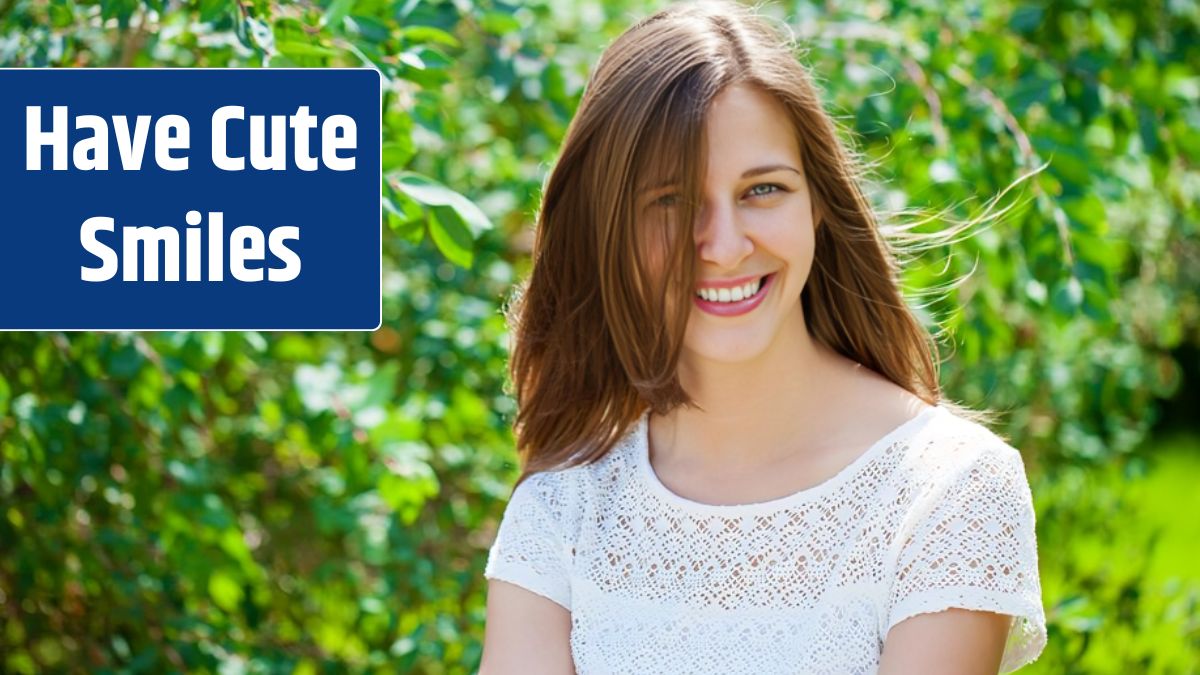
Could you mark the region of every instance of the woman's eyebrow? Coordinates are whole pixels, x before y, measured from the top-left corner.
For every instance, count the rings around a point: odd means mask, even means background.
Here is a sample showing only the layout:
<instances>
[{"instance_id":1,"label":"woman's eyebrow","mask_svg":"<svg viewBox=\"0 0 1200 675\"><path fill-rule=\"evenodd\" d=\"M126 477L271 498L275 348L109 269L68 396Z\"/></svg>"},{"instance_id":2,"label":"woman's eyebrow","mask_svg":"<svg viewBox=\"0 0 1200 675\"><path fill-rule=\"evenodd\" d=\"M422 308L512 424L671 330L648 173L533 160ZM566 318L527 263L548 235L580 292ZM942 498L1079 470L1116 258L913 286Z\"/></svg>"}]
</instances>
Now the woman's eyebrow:
<instances>
[{"instance_id":1,"label":"woman's eyebrow","mask_svg":"<svg viewBox=\"0 0 1200 675\"><path fill-rule=\"evenodd\" d=\"M673 189L678 187L678 183L674 182L665 182L643 187L635 191L635 193L638 199L645 199L652 195L657 195L657 193Z\"/></svg>"},{"instance_id":2,"label":"woman's eyebrow","mask_svg":"<svg viewBox=\"0 0 1200 675\"><path fill-rule=\"evenodd\" d=\"M740 178L745 179L760 175L783 170L794 172L798 175L803 175L799 170L790 165L784 164L772 164L752 168L745 171ZM635 191L639 195L645 195L648 193L674 188L678 186L678 181L667 181L647 186L642 186Z\"/></svg>"},{"instance_id":3,"label":"woman's eyebrow","mask_svg":"<svg viewBox=\"0 0 1200 675\"><path fill-rule=\"evenodd\" d=\"M797 169L789 165L783 164L774 164L761 166L749 169L742 174L743 179L777 171L785 170L794 172L799 175L801 172Z\"/></svg>"}]
</instances>

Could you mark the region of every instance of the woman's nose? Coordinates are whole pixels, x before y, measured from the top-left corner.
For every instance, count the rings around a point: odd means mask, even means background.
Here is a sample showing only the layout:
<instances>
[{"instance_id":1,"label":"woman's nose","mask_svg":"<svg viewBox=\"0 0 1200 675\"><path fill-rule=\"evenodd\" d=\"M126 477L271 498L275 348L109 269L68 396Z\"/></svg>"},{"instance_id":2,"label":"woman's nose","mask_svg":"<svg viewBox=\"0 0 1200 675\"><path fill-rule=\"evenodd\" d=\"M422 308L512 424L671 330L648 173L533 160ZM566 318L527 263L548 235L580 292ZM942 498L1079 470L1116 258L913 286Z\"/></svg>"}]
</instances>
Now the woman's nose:
<instances>
[{"instance_id":1,"label":"woman's nose","mask_svg":"<svg viewBox=\"0 0 1200 675\"><path fill-rule=\"evenodd\" d=\"M696 233L696 243L700 260L725 269L734 270L739 268L741 261L752 253L754 246L740 222L734 205L714 206L707 205L702 208Z\"/></svg>"}]
</instances>

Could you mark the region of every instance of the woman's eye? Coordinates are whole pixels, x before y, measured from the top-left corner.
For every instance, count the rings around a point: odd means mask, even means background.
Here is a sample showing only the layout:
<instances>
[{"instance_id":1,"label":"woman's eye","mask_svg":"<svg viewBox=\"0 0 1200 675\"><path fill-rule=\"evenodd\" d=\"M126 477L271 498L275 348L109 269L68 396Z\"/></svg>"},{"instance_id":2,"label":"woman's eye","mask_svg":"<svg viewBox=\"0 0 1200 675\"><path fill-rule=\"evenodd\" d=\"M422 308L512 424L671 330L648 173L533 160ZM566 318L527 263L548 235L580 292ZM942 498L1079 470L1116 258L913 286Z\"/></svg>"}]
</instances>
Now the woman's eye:
<instances>
[{"instance_id":1,"label":"woman's eye","mask_svg":"<svg viewBox=\"0 0 1200 675\"><path fill-rule=\"evenodd\" d=\"M751 196L762 196L771 194L783 190L782 186L775 184L759 184L752 187L748 193Z\"/></svg>"},{"instance_id":2,"label":"woman's eye","mask_svg":"<svg viewBox=\"0 0 1200 675\"><path fill-rule=\"evenodd\" d=\"M678 200L676 195L670 194L668 195L664 195L656 199L652 205L668 207L675 206Z\"/></svg>"}]
</instances>

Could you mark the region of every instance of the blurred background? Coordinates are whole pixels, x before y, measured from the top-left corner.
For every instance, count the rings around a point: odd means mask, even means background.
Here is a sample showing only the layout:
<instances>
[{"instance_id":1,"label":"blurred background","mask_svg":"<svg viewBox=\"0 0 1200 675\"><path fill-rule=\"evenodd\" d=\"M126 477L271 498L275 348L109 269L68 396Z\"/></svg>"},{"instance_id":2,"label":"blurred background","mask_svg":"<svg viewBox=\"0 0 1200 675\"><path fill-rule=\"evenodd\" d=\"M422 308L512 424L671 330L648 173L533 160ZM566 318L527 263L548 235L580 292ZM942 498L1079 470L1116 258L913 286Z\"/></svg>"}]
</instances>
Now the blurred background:
<instances>
[{"instance_id":1,"label":"blurred background","mask_svg":"<svg viewBox=\"0 0 1200 675\"><path fill-rule=\"evenodd\" d=\"M263 673L289 672L471 673L478 667L485 612L484 561L517 470L510 428L514 404L505 392L507 336L500 310L513 283L526 274L539 193L592 65L611 38L661 2L454 1L0 0L0 65L14 67L375 67L384 73L384 322L373 333L0 333L0 670L18 674L50 671ZM914 1L854 0L840 3L768 2L762 11L789 23L849 140L875 165L870 192L880 209L971 217L1019 176L1049 164L1003 198L1013 209L972 238L926 252L906 267L903 280L911 296L964 276L962 283L919 303L931 331L944 328L942 384L957 401L1003 412L1000 428L1023 453L1035 498L1049 645L1028 673L1196 673L1200 659L1200 276L1200 7L1188 0Z\"/></svg>"}]
</instances>

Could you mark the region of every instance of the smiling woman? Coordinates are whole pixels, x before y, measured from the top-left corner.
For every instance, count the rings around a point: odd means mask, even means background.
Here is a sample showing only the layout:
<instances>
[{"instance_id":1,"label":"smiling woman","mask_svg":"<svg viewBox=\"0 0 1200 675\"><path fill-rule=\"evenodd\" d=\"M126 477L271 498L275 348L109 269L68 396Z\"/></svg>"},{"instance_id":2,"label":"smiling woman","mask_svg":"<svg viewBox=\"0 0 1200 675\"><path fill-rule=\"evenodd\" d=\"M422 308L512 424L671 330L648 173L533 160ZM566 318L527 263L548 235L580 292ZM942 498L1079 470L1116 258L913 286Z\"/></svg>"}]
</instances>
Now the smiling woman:
<instances>
[{"instance_id":1,"label":"smiling woman","mask_svg":"<svg viewBox=\"0 0 1200 675\"><path fill-rule=\"evenodd\" d=\"M1020 453L983 424L985 416L947 400L940 391L933 339L907 306L896 282L897 259L862 191L858 169L790 46L767 20L732 2L687 2L672 6L632 26L602 54L543 194L531 276L510 307L514 344L511 371L519 407L516 429L523 471L505 513L485 570L490 583L482 674L543 672L902 673L1005 673L1036 658L1045 644L1032 501ZM971 223L928 236L950 239Z\"/></svg>"},{"instance_id":2,"label":"smiling woman","mask_svg":"<svg viewBox=\"0 0 1200 675\"><path fill-rule=\"evenodd\" d=\"M693 302L700 311L691 316L684 337L683 367L692 368L697 357L716 362L754 360L780 339L798 344L788 333L805 329L800 303L786 300L799 298L812 264L816 216L804 173L799 140L784 105L754 84L734 83L725 89L711 102L703 131L707 153L700 205L693 232L699 275L693 286Z\"/></svg>"}]
</instances>

